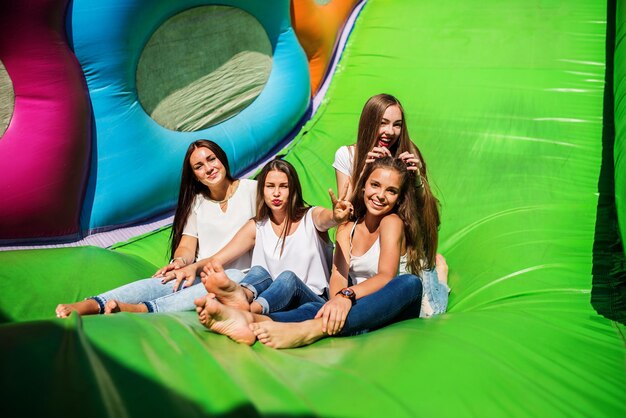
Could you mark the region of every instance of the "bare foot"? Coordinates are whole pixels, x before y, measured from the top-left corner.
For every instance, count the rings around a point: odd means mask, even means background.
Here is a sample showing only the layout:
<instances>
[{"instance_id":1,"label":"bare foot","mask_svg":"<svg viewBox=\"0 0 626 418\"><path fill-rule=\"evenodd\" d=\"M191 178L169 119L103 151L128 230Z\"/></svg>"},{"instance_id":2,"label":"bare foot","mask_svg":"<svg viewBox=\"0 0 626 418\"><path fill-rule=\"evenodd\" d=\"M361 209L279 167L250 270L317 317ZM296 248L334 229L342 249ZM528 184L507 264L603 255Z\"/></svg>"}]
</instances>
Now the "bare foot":
<instances>
[{"instance_id":1,"label":"bare foot","mask_svg":"<svg viewBox=\"0 0 626 418\"><path fill-rule=\"evenodd\" d=\"M243 288L237 283L228 278L220 264L215 262L209 262L203 269L201 274L202 280L207 292L215 294L217 300L224 305L246 311L250 311L250 304Z\"/></svg>"},{"instance_id":2,"label":"bare foot","mask_svg":"<svg viewBox=\"0 0 626 418\"><path fill-rule=\"evenodd\" d=\"M115 300L110 300L105 303L105 308L104 313L109 314L121 312L125 312L146 313L148 312L147 306L143 303L136 304L132 304L119 302Z\"/></svg>"},{"instance_id":3,"label":"bare foot","mask_svg":"<svg viewBox=\"0 0 626 418\"><path fill-rule=\"evenodd\" d=\"M436 261L435 270L436 270L439 282L447 285L448 279L448 266L444 257L440 254L436 254Z\"/></svg>"},{"instance_id":4,"label":"bare foot","mask_svg":"<svg viewBox=\"0 0 626 418\"><path fill-rule=\"evenodd\" d=\"M195 300L196 308L200 322L206 327L212 331L227 336L236 342L249 345L253 345L256 341L256 337L249 327L249 324L253 322L253 317L251 313L239 310L235 308L227 306L214 299L210 295L204 298L199 298Z\"/></svg>"},{"instance_id":5,"label":"bare foot","mask_svg":"<svg viewBox=\"0 0 626 418\"><path fill-rule=\"evenodd\" d=\"M259 322L250 324L250 328L258 340L265 345L274 348L293 348L311 344L316 341L325 336L321 328L322 326L321 319L315 319L297 323L282 323L270 321Z\"/></svg>"},{"instance_id":6,"label":"bare foot","mask_svg":"<svg viewBox=\"0 0 626 418\"><path fill-rule=\"evenodd\" d=\"M98 303L93 299L87 299L82 301L74 303L66 304L60 304L56 307L55 311L57 318L67 318L73 310L82 315L100 314L100 309Z\"/></svg>"}]
</instances>

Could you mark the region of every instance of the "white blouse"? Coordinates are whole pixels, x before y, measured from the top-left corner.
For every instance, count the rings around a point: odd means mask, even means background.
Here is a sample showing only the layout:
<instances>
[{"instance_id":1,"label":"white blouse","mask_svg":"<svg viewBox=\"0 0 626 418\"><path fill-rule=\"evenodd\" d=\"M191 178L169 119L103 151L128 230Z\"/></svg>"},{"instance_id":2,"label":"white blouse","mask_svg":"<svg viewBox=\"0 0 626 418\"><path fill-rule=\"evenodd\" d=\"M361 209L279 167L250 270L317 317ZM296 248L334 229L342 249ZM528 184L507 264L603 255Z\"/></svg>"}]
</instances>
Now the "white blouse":
<instances>
[{"instance_id":1,"label":"white blouse","mask_svg":"<svg viewBox=\"0 0 626 418\"><path fill-rule=\"evenodd\" d=\"M208 199L199 193L195 198L192 209L182 234L198 238L198 260L212 256L226 245L246 222L256 215L256 194L257 184L256 180L241 179L235 193L230 197L226 211L222 211L218 202ZM248 252L236 260L224 266L224 268L233 268L243 270L251 267L251 253Z\"/></svg>"},{"instance_id":2,"label":"white blouse","mask_svg":"<svg viewBox=\"0 0 626 418\"><path fill-rule=\"evenodd\" d=\"M320 296L328 286L331 267L333 246L331 241L326 242L320 235L314 224L312 214L314 208L310 208L305 215L294 232L286 237L282 256L281 251L282 239L274 232L269 217L256 224L257 231L252 258L252 265L258 265L265 268L274 279L283 271L292 271L314 292Z\"/></svg>"}]
</instances>

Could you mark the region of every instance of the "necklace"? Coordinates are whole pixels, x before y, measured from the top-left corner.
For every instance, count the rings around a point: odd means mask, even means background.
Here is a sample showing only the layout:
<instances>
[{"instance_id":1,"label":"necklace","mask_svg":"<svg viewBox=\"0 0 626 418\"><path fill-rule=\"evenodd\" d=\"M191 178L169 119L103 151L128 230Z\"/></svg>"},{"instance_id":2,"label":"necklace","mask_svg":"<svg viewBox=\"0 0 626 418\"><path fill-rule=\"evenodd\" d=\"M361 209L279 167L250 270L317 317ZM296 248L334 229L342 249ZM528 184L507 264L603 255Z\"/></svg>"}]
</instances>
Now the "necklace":
<instances>
[{"instance_id":1,"label":"necklace","mask_svg":"<svg viewBox=\"0 0 626 418\"><path fill-rule=\"evenodd\" d=\"M238 187L239 182L240 181L236 180L235 181L231 183L228 187L225 198L223 200L219 201L213 199L209 199L214 202L219 204L223 211L225 205L227 204L229 199L233 196Z\"/></svg>"}]
</instances>

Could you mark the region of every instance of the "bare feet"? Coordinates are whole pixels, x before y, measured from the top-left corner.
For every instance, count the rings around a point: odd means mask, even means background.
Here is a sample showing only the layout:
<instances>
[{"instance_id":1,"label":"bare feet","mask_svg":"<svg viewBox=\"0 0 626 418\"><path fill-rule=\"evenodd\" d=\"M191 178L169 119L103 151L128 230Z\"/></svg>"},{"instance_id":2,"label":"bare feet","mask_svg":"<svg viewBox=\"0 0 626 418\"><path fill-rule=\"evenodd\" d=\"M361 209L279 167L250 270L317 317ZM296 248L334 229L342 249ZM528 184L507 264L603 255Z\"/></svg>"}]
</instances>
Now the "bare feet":
<instances>
[{"instance_id":1,"label":"bare feet","mask_svg":"<svg viewBox=\"0 0 626 418\"><path fill-rule=\"evenodd\" d=\"M199 298L194 301L200 322L206 327L212 331L227 336L236 342L249 345L253 345L256 341L256 337L249 327L253 320L253 315L249 312L245 312L223 304L210 295L203 298Z\"/></svg>"},{"instance_id":2,"label":"bare feet","mask_svg":"<svg viewBox=\"0 0 626 418\"><path fill-rule=\"evenodd\" d=\"M265 345L274 348L293 348L311 344L316 341L325 336L321 329L322 325L321 319L315 319L297 323L282 323L270 321L259 322L250 324L250 328L258 340Z\"/></svg>"},{"instance_id":3,"label":"bare feet","mask_svg":"<svg viewBox=\"0 0 626 418\"><path fill-rule=\"evenodd\" d=\"M213 293L221 304L231 307L246 311L250 311L250 304L247 296L242 287L237 283L228 278L220 264L215 262L209 262L203 269L201 275L203 284L209 293Z\"/></svg>"},{"instance_id":4,"label":"bare feet","mask_svg":"<svg viewBox=\"0 0 626 418\"><path fill-rule=\"evenodd\" d=\"M104 313L107 314L122 312L147 313L148 311L147 307L144 303L134 304L125 303L114 300L110 300L105 303Z\"/></svg>"},{"instance_id":5,"label":"bare feet","mask_svg":"<svg viewBox=\"0 0 626 418\"><path fill-rule=\"evenodd\" d=\"M82 301L74 303L66 304L60 304L56 307L55 311L57 318L67 318L72 311L76 311L78 314L83 315L100 314L100 309L98 303L93 299L87 299Z\"/></svg>"},{"instance_id":6,"label":"bare feet","mask_svg":"<svg viewBox=\"0 0 626 418\"><path fill-rule=\"evenodd\" d=\"M436 261L435 270L436 270L439 282L447 285L448 279L448 266L444 257L440 254L436 254Z\"/></svg>"}]
</instances>

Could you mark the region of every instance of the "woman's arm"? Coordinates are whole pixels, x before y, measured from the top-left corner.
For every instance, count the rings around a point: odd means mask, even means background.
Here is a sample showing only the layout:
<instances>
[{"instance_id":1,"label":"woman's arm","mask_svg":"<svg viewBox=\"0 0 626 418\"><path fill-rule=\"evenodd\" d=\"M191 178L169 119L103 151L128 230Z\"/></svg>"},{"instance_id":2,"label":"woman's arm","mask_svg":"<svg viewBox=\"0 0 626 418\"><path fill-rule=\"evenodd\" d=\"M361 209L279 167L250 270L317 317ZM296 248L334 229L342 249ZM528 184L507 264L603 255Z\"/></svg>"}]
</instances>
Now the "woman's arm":
<instances>
[{"instance_id":1,"label":"woman's arm","mask_svg":"<svg viewBox=\"0 0 626 418\"><path fill-rule=\"evenodd\" d=\"M343 191L338 200L331 189L328 190L331 200L332 206L332 210L319 206L313 208L312 218L317 230L321 232L324 232L338 225L345 223L349 218L353 210L353 206L346 198L347 190L350 183L345 183Z\"/></svg>"},{"instance_id":2,"label":"woman's arm","mask_svg":"<svg viewBox=\"0 0 626 418\"><path fill-rule=\"evenodd\" d=\"M180 242L174 254L174 257L169 264L158 270L152 277L158 277L162 276L169 271L179 269L191 263L195 260L198 239L195 237L187 235L182 235Z\"/></svg>"},{"instance_id":3,"label":"woman's arm","mask_svg":"<svg viewBox=\"0 0 626 418\"><path fill-rule=\"evenodd\" d=\"M190 286L200 272L209 261L216 262L223 265L227 264L241 256L254 247L256 236L256 225L254 220L248 220L240 229L230 241L221 249L211 257L199 260L180 269L168 272L162 281L164 283L175 279L177 282L173 289L177 290L182 281L185 280L184 286Z\"/></svg>"},{"instance_id":4,"label":"woman's arm","mask_svg":"<svg viewBox=\"0 0 626 418\"><path fill-rule=\"evenodd\" d=\"M333 256L333 262L330 280L329 281L329 294L331 298L340 290L348 285L349 270L350 262L350 256L349 237L353 222L349 222L338 227L336 238L335 250Z\"/></svg>"},{"instance_id":5,"label":"woman's arm","mask_svg":"<svg viewBox=\"0 0 626 418\"><path fill-rule=\"evenodd\" d=\"M340 190L345 190L347 191L346 195L348 199L350 198L352 194L351 177L343 173L336 169L335 169L337 188L338 192Z\"/></svg>"},{"instance_id":6,"label":"woman's arm","mask_svg":"<svg viewBox=\"0 0 626 418\"><path fill-rule=\"evenodd\" d=\"M333 265L330 280L330 296L329 300L318 312L315 318L322 318L322 330L330 335L338 333L343 327L346 318L352 306L352 302L344 297L336 294L348 285L348 280L350 260L350 254L349 237L353 222L339 226L336 237L336 245L333 260Z\"/></svg>"},{"instance_id":7,"label":"woman's arm","mask_svg":"<svg viewBox=\"0 0 626 418\"><path fill-rule=\"evenodd\" d=\"M424 179L421 174L423 165L420 159L415 155L411 153L405 151L398 156L407 166L407 170L415 173L416 182L415 183L416 190L419 198L422 199L424 198L425 191L423 183Z\"/></svg>"},{"instance_id":8,"label":"woman's arm","mask_svg":"<svg viewBox=\"0 0 626 418\"><path fill-rule=\"evenodd\" d=\"M356 293L356 299L369 295L379 290L397 275L401 251L405 248L404 237L404 226L400 217L395 214L391 214L384 217L380 225L380 253L377 274L357 285L350 287Z\"/></svg>"}]
</instances>

